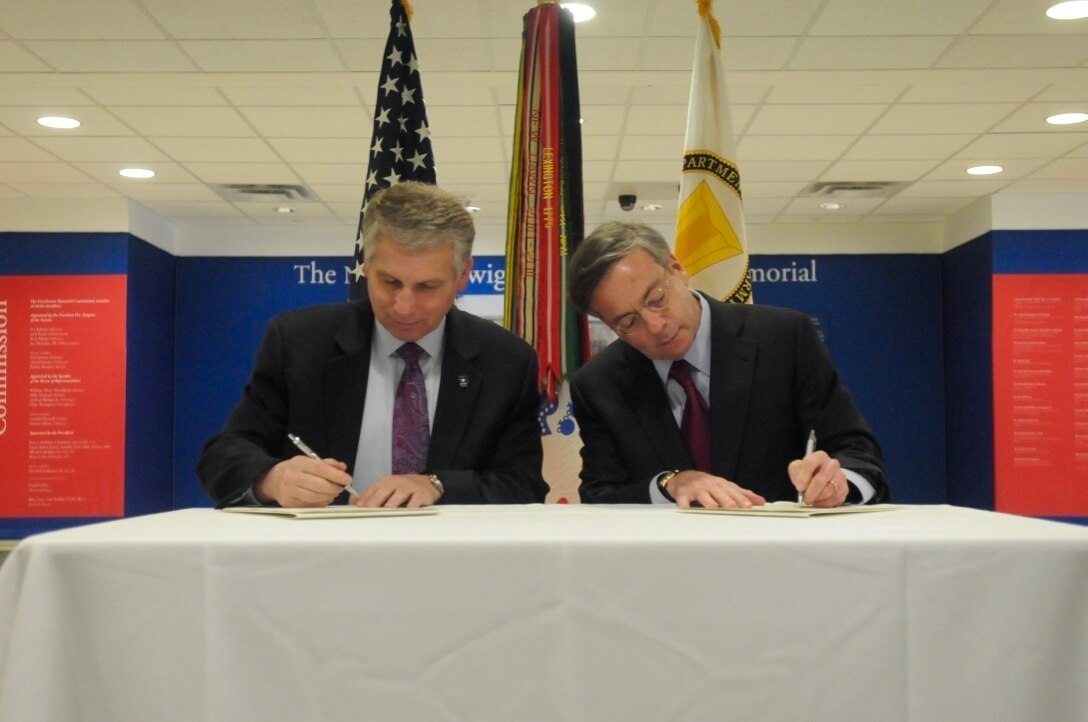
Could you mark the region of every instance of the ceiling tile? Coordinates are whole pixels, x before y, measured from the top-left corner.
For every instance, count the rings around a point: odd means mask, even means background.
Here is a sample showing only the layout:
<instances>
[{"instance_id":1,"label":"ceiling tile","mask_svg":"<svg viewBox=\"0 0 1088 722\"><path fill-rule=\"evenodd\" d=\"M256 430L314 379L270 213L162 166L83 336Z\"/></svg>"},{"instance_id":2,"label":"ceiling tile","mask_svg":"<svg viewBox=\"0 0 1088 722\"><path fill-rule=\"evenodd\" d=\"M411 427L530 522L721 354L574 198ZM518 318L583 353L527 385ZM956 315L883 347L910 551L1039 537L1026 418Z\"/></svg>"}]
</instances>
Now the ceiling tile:
<instances>
[{"instance_id":1,"label":"ceiling tile","mask_svg":"<svg viewBox=\"0 0 1088 722\"><path fill-rule=\"evenodd\" d=\"M5 40L0 40L0 66L7 72L43 73L53 71L51 67L19 44Z\"/></svg>"},{"instance_id":2,"label":"ceiling tile","mask_svg":"<svg viewBox=\"0 0 1088 722\"><path fill-rule=\"evenodd\" d=\"M57 162L59 159L36 144L22 138L10 137L0 137L0 158L5 162Z\"/></svg>"},{"instance_id":3,"label":"ceiling tile","mask_svg":"<svg viewBox=\"0 0 1088 722\"><path fill-rule=\"evenodd\" d=\"M723 63L728 71L751 70L775 70L786 67L798 44L797 38L755 38L736 37L723 40L722 53ZM693 60L693 53L689 52L684 56L688 58L688 63L677 68L679 69L690 70Z\"/></svg>"},{"instance_id":4,"label":"ceiling tile","mask_svg":"<svg viewBox=\"0 0 1088 722\"><path fill-rule=\"evenodd\" d=\"M362 138L369 142L375 117L358 107L243 107L238 110L253 126L259 133L267 137L353 138Z\"/></svg>"},{"instance_id":5,"label":"ceiling tile","mask_svg":"<svg viewBox=\"0 0 1088 722\"><path fill-rule=\"evenodd\" d=\"M300 84L293 87L285 87L282 83L272 87L221 87L220 92L235 106L302 106L309 107L332 106L357 106L361 104L356 88L346 84L327 87Z\"/></svg>"},{"instance_id":6,"label":"ceiling tile","mask_svg":"<svg viewBox=\"0 0 1088 722\"><path fill-rule=\"evenodd\" d=\"M59 107L90 105L94 102L87 94L73 88L55 87L5 87L0 94L0 106L27 106L38 107L61 106ZM3 43L0 41L0 66L7 72L14 71L4 62L2 51Z\"/></svg>"},{"instance_id":7,"label":"ceiling tile","mask_svg":"<svg viewBox=\"0 0 1088 722\"><path fill-rule=\"evenodd\" d=\"M131 137L104 137L74 136L64 137L54 136L35 139L37 144L51 152L70 161L120 161L124 163L167 160L164 154L144 139Z\"/></svg>"},{"instance_id":8,"label":"ceiling tile","mask_svg":"<svg viewBox=\"0 0 1088 722\"><path fill-rule=\"evenodd\" d=\"M755 182L770 182L779 183L791 181L802 181L809 182L819 177L830 164L825 161L753 161L744 163L740 169L742 174L742 189L744 183Z\"/></svg>"},{"instance_id":9,"label":"ceiling tile","mask_svg":"<svg viewBox=\"0 0 1088 722\"><path fill-rule=\"evenodd\" d=\"M156 173L156 177L149 179L129 179L119 175L119 171L132 166L133 164L118 160L103 162L96 161L76 162L72 164L91 177L114 187L138 186L162 184L196 182L195 178L181 166L175 163L163 161L137 162L138 167L150 169Z\"/></svg>"},{"instance_id":10,"label":"ceiling tile","mask_svg":"<svg viewBox=\"0 0 1088 722\"><path fill-rule=\"evenodd\" d=\"M0 183L63 184L75 183L80 184L86 184L92 179L67 163L59 162L0 162Z\"/></svg>"},{"instance_id":11,"label":"ceiling tile","mask_svg":"<svg viewBox=\"0 0 1088 722\"><path fill-rule=\"evenodd\" d=\"M1088 178L1088 158L1066 158L1053 161L1026 176L1032 179L1057 179L1080 180Z\"/></svg>"},{"instance_id":12,"label":"ceiling tile","mask_svg":"<svg viewBox=\"0 0 1088 722\"><path fill-rule=\"evenodd\" d=\"M971 29L971 33L1006 35L1041 34L1061 34L1076 32L1075 23L1056 21L1046 16L1045 10L1060 0L996 0L986 15Z\"/></svg>"},{"instance_id":13,"label":"ceiling tile","mask_svg":"<svg viewBox=\"0 0 1088 722\"><path fill-rule=\"evenodd\" d=\"M774 136L748 135L737 146L739 161L810 160L833 160L839 158L853 142L853 136L803 135Z\"/></svg>"},{"instance_id":14,"label":"ceiling tile","mask_svg":"<svg viewBox=\"0 0 1088 722\"><path fill-rule=\"evenodd\" d=\"M916 182L896 194L896 198L943 198L947 197L968 198L977 198L997 192L1008 185L1009 181L1005 179L997 180L987 180L983 178L972 178L961 173L962 180L935 180L927 179Z\"/></svg>"},{"instance_id":15,"label":"ceiling tile","mask_svg":"<svg viewBox=\"0 0 1088 722\"><path fill-rule=\"evenodd\" d=\"M6 0L0 4L0 28L11 35L24 38L77 40L106 38L113 39L151 39L164 38L163 34L149 18L142 12L137 4L127 0L95 0L91 2L72 2L68 0Z\"/></svg>"},{"instance_id":16,"label":"ceiling tile","mask_svg":"<svg viewBox=\"0 0 1088 722\"><path fill-rule=\"evenodd\" d=\"M868 135L859 139L843 156L843 160L906 160L917 159L938 160L943 159L963 148L974 140L977 136L970 134L958 135Z\"/></svg>"},{"instance_id":17,"label":"ceiling tile","mask_svg":"<svg viewBox=\"0 0 1088 722\"><path fill-rule=\"evenodd\" d=\"M447 183L456 184L489 184L509 182L509 168L506 164L493 162L457 163L445 163L440 156L436 161L436 168L439 184Z\"/></svg>"},{"instance_id":18,"label":"ceiling tile","mask_svg":"<svg viewBox=\"0 0 1088 722\"><path fill-rule=\"evenodd\" d=\"M985 83L964 84L958 83L935 83L912 85L899 101L905 103L984 103L1007 102L1026 102L1047 86L1039 84L1020 84L1016 85Z\"/></svg>"},{"instance_id":19,"label":"ceiling tile","mask_svg":"<svg viewBox=\"0 0 1088 722\"><path fill-rule=\"evenodd\" d=\"M145 136L190 137L250 137L256 134L233 108L198 107L161 106L159 107L118 107L113 110L119 118Z\"/></svg>"},{"instance_id":20,"label":"ceiling tile","mask_svg":"<svg viewBox=\"0 0 1088 722\"><path fill-rule=\"evenodd\" d=\"M1071 111L1070 105L1063 103L1032 103L1021 107L1012 112L993 128L994 132L1007 133L1044 132L1050 134L1077 134L1083 136L1088 129L1084 124L1057 126L1046 123L1046 118L1051 115ZM1088 104L1073 109L1088 113Z\"/></svg>"},{"instance_id":21,"label":"ceiling tile","mask_svg":"<svg viewBox=\"0 0 1088 722\"><path fill-rule=\"evenodd\" d=\"M893 35L931 35L936 27L944 35L956 35L964 32L980 17L993 0L958 0L952 3L945 0L915 0L911 2L889 3L872 2L868 0L829 0L810 32L815 36L836 35L863 35L868 36Z\"/></svg>"},{"instance_id":22,"label":"ceiling tile","mask_svg":"<svg viewBox=\"0 0 1088 722\"><path fill-rule=\"evenodd\" d=\"M63 198L106 198L117 197L121 195L112 189L100 183L70 183L63 186ZM11 183L10 185L20 194L35 198L58 198L58 186L52 183L35 184L31 183Z\"/></svg>"},{"instance_id":23,"label":"ceiling tile","mask_svg":"<svg viewBox=\"0 0 1088 722\"><path fill-rule=\"evenodd\" d=\"M597 160L606 160L614 156L621 161L666 160L674 163L677 170L680 166L684 150L684 135L624 135L618 154L613 147L611 154L606 155L598 154ZM583 145L587 149L602 141L606 143L612 139L607 136L588 138Z\"/></svg>"},{"instance_id":24,"label":"ceiling tile","mask_svg":"<svg viewBox=\"0 0 1088 722\"><path fill-rule=\"evenodd\" d=\"M497 114L493 108L472 106L444 106L432 107L428 106L428 121L433 133L446 137L487 137L497 135L499 131ZM370 134L368 125L368 140Z\"/></svg>"},{"instance_id":25,"label":"ceiling tile","mask_svg":"<svg viewBox=\"0 0 1088 722\"><path fill-rule=\"evenodd\" d=\"M830 181L912 181L922 177L937 165L939 161L929 160L881 160L879 161L841 161L834 164L821 176L819 180Z\"/></svg>"},{"instance_id":26,"label":"ceiling tile","mask_svg":"<svg viewBox=\"0 0 1088 722\"><path fill-rule=\"evenodd\" d=\"M620 70L628 70L639 67L639 43L633 41L629 38L580 37L577 41L577 59L579 71Z\"/></svg>"},{"instance_id":27,"label":"ceiling tile","mask_svg":"<svg viewBox=\"0 0 1088 722\"><path fill-rule=\"evenodd\" d=\"M122 195L140 201L217 201L222 202L218 195L205 185L197 182L185 183L174 183L164 182L150 183L127 182L123 183L109 183L110 187Z\"/></svg>"},{"instance_id":28,"label":"ceiling tile","mask_svg":"<svg viewBox=\"0 0 1088 722\"><path fill-rule=\"evenodd\" d=\"M885 110L886 105L843 104L839 105L765 105L758 111L745 133L756 135L788 135L800 132L814 135L857 134L865 131Z\"/></svg>"},{"instance_id":29,"label":"ceiling tile","mask_svg":"<svg viewBox=\"0 0 1088 722\"><path fill-rule=\"evenodd\" d=\"M625 126L622 119L625 109L613 106L604 114L592 118L591 112L599 109L583 109L583 114L587 119L583 126L583 134L613 133L622 130L625 135L651 135L665 132L669 135L685 133L687 121L687 107L682 105L652 105L633 108L627 113Z\"/></svg>"},{"instance_id":30,"label":"ceiling tile","mask_svg":"<svg viewBox=\"0 0 1088 722\"><path fill-rule=\"evenodd\" d=\"M977 134L987 132L1006 116L1015 109L1015 105L1004 103L983 104L977 103L968 103L951 105L927 104L900 104L893 107L878 121L873 126L870 132L876 134L929 134L935 131L945 134Z\"/></svg>"},{"instance_id":31,"label":"ceiling tile","mask_svg":"<svg viewBox=\"0 0 1088 722\"><path fill-rule=\"evenodd\" d=\"M987 176L975 178L977 180L983 180L992 179L997 182L1007 182L1028 176L1042 166L1046 161L1041 159L993 159L1005 169L999 177ZM976 160L969 161L956 159L945 162L937 166L926 176L926 180L973 180L966 172L966 169L971 166L977 164Z\"/></svg>"},{"instance_id":32,"label":"ceiling tile","mask_svg":"<svg viewBox=\"0 0 1088 722\"><path fill-rule=\"evenodd\" d=\"M1030 158L1062 156L1085 142L1085 137L1075 133L994 133L983 136L953 155L957 158L970 159L997 158Z\"/></svg>"},{"instance_id":33,"label":"ceiling tile","mask_svg":"<svg viewBox=\"0 0 1088 722\"><path fill-rule=\"evenodd\" d=\"M197 38L247 39L252 38L308 38L324 36L324 28L318 16L312 12L310 3L301 3L296 0L262 0L258 2L223 2L219 0L187 0L181 3L174 0L140 0L153 17L172 37L180 39Z\"/></svg>"},{"instance_id":34,"label":"ceiling tile","mask_svg":"<svg viewBox=\"0 0 1088 722\"><path fill-rule=\"evenodd\" d=\"M258 163L273 162L280 160L264 140L253 138L183 138L153 137L149 140L165 152L172 160L183 162L193 161Z\"/></svg>"},{"instance_id":35,"label":"ceiling tile","mask_svg":"<svg viewBox=\"0 0 1088 722\"><path fill-rule=\"evenodd\" d=\"M184 72L197 70L196 66L170 41L137 41L115 40L105 41L32 41L25 44L28 48L60 72L85 73L118 73L130 71L134 68L139 68L141 72Z\"/></svg>"},{"instance_id":36,"label":"ceiling tile","mask_svg":"<svg viewBox=\"0 0 1088 722\"><path fill-rule=\"evenodd\" d=\"M180 43L183 49L204 72L264 72L330 72L343 70L344 66L331 43L325 40L193 40Z\"/></svg>"},{"instance_id":37,"label":"ceiling tile","mask_svg":"<svg viewBox=\"0 0 1088 722\"><path fill-rule=\"evenodd\" d=\"M185 168L203 182L210 184L295 184L299 182L299 178L288 165L280 163L229 163L191 162L186 164ZM353 166L358 172L358 166Z\"/></svg>"},{"instance_id":38,"label":"ceiling tile","mask_svg":"<svg viewBox=\"0 0 1088 722\"><path fill-rule=\"evenodd\" d=\"M891 69L906 68L927 68L933 65L952 41L952 38L938 36L920 37L883 36L879 37L811 37L803 40L788 67L792 69L827 70Z\"/></svg>"},{"instance_id":39,"label":"ceiling tile","mask_svg":"<svg viewBox=\"0 0 1088 722\"><path fill-rule=\"evenodd\" d=\"M166 87L154 84L154 80L148 80L146 84L133 83L122 86L90 87L85 90L99 104L111 106L223 106L228 103L214 87Z\"/></svg>"},{"instance_id":40,"label":"ceiling tile","mask_svg":"<svg viewBox=\"0 0 1088 722\"><path fill-rule=\"evenodd\" d=\"M1081 65L1088 57L1088 35L1073 35L1069 36L1028 37L1022 36L972 36L959 39L936 65L942 68L1032 68L1067 67Z\"/></svg>"},{"instance_id":41,"label":"ceiling tile","mask_svg":"<svg viewBox=\"0 0 1088 722\"><path fill-rule=\"evenodd\" d=\"M833 83L809 83L799 85L778 85L773 87L767 95L766 102L770 104L889 104L895 101L904 93L906 86L900 85L849 85Z\"/></svg>"},{"instance_id":42,"label":"ceiling tile","mask_svg":"<svg viewBox=\"0 0 1088 722\"><path fill-rule=\"evenodd\" d=\"M337 163L355 163L364 168L368 160L369 139L360 138L271 138L268 142L276 152L288 163L298 162Z\"/></svg>"},{"instance_id":43,"label":"ceiling tile","mask_svg":"<svg viewBox=\"0 0 1088 722\"><path fill-rule=\"evenodd\" d=\"M750 36L801 36L812 23L816 11L825 0L732 0L727 4L719 4L712 9L725 37ZM650 12L648 25L656 35L694 35L699 20L692 3L681 0L658 1L650 2Z\"/></svg>"}]
</instances>

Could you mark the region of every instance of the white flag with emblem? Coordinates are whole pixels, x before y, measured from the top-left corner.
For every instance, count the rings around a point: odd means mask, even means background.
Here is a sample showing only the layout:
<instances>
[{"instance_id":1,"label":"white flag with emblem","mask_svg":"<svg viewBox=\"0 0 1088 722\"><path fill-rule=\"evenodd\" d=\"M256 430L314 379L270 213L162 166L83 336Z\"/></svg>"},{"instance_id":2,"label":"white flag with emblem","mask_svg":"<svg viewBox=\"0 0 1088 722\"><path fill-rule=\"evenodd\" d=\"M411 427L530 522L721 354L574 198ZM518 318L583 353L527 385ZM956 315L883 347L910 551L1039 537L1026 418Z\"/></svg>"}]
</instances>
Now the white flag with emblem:
<instances>
[{"instance_id":1,"label":"white flag with emblem","mask_svg":"<svg viewBox=\"0 0 1088 722\"><path fill-rule=\"evenodd\" d=\"M752 299L748 252L741 193L741 186L720 45L720 29L710 9L713 0L698 0L699 25L696 41L680 190L680 202L674 246L675 254L691 277L695 288L724 301L750 303Z\"/></svg>"}]
</instances>

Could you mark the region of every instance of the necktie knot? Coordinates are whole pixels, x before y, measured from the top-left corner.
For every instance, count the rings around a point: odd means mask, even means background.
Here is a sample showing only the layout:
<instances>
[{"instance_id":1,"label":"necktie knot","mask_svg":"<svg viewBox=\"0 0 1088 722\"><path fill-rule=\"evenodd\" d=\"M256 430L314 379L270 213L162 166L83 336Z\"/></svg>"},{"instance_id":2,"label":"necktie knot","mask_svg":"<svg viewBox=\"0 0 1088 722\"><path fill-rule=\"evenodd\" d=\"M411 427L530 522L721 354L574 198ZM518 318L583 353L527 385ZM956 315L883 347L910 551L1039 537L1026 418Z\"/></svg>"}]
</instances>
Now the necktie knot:
<instances>
[{"instance_id":1,"label":"necktie knot","mask_svg":"<svg viewBox=\"0 0 1088 722\"><path fill-rule=\"evenodd\" d=\"M402 345L397 349L396 353L409 365L417 363L423 351L420 346L413 342L409 342Z\"/></svg>"},{"instance_id":2,"label":"necktie knot","mask_svg":"<svg viewBox=\"0 0 1088 722\"><path fill-rule=\"evenodd\" d=\"M694 388L694 383L691 374L691 366L685 359L680 359L673 362L668 374L669 378L676 380L687 392L689 388Z\"/></svg>"}]
</instances>

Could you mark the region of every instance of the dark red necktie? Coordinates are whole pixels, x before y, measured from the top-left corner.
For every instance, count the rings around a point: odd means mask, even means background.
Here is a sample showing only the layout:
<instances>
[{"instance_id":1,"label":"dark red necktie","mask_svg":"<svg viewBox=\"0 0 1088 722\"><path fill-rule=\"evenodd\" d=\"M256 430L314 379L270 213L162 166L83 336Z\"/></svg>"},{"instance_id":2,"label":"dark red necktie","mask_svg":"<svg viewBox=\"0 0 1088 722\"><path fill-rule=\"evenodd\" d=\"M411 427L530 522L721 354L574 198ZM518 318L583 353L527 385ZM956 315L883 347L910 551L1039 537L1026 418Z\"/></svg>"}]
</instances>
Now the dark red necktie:
<instances>
[{"instance_id":1,"label":"dark red necktie","mask_svg":"<svg viewBox=\"0 0 1088 722\"><path fill-rule=\"evenodd\" d=\"M392 438L392 473L397 474L414 474L424 471L429 441L428 406L424 378L418 362L422 350L416 343L404 343L396 352L405 362L405 367L396 390L393 413Z\"/></svg>"},{"instance_id":2,"label":"dark red necktie","mask_svg":"<svg viewBox=\"0 0 1088 722\"><path fill-rule=\"evenodd\" d=\"M711 454L709 412L707 403L696 387L691 376L691 368L686 360L681 359L673 362L669 372L669 378L676 380L682 387L686 396L686 400L681 419L681 431L693 460L696 469L709 472L711 468Z\"/></svg>"}]
</instances>

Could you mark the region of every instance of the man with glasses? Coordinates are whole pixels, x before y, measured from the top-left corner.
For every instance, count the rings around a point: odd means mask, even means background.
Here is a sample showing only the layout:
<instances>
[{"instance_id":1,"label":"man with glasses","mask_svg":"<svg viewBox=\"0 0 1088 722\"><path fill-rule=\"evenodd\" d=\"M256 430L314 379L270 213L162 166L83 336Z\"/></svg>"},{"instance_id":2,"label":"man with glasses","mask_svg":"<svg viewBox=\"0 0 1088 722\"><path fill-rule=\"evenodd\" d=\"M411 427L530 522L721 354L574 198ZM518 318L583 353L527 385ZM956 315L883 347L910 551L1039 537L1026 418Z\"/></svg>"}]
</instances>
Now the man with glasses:
<instances>
[{"instance_id":1,"label":"man with glasses","mask_svg":"<svg viewBox=\"0 0 1088 722\"><path fill-rule=\"evenodd\" d=\"M679 506L748 507L771 501L799 499L816 507L888 501L888 487L879 444L842 383L810 319L800 312L764 306L722 303L691 290L686 272L661 235L644 224L614 222L603 225L584 240L570 262L568 279L572 303L607 324L620 337L573 375L571 393L583 443L580 495L583 502L618 503L676 502Z\"/></svg>"}]
</instances>

